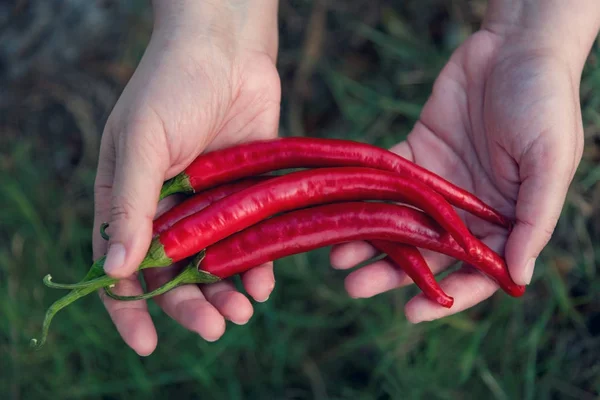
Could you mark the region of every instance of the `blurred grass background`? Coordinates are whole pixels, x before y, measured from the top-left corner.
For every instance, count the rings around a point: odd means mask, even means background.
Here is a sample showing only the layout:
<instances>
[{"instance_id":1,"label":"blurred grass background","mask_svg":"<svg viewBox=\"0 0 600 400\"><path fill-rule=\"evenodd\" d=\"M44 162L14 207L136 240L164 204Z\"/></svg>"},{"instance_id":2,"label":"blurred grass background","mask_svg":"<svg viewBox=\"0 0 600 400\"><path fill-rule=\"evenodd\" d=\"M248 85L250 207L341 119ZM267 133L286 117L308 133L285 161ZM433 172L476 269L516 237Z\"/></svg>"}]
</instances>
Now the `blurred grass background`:
<instances>
[{"instance_id":1,"label":"blurred grass background","mask_svg":"<svg viewBox=\"0 0 600 400\"><path fill-rule=\"evenodd\" d=\"M38 335L45 310L61 293L44 288L40 278L52 271L64 281L78 281L90 263L93 208L93 181L103 123L144 51L151 29L151 12L147 1L23 0L0 3L0 328L0 399L118 399L200 398L205 399L484 399L597 399L600 392L600 278L598 274L600 178L600 47L597 43L587 63L581 88L586 144L584 158L573 183L555 235L539 261L533 283L524 298L516 300L500 294L467 312L429 324L408 325L401 307L415 292L413 288L392 291L368 300L350 300L343 289L344 272L330 270L325 249L276 262L277 287L268 302L256 305L255 315L247 326L230 325L222 340L209 344L175 324L151 303L151 310L159 331L159 347L151 357L141 358L124 346L96 295L82 300L57 315L46 348L34 354L27 348L30 337ZM485 8L485 1L407 0L281 1L279 66L283 87L281 134L353 138L388 147L403 139L412 126L436 76L453 49L478 27Z\"/></svg>"}]
</instances>

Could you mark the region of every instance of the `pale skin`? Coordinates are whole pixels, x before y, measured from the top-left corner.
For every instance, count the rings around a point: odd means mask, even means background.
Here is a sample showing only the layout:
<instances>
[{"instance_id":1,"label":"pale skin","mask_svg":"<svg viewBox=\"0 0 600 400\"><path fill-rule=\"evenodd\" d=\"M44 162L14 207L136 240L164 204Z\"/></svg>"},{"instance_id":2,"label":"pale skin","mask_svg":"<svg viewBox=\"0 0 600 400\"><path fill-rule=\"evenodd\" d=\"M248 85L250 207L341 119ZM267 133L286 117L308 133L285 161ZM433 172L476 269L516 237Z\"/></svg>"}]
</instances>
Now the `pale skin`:
<instances>
[{"instance_id":1,"label":"pale skin","mask_svg":"<svg viewBox=\"0 0 600 400\"><path fill-rule=\"evenodd\" d=\"M439 76L419 120L406 140L391 149L465 188L517 221L511 233L462 213L470 229L506 258L512 278L519 284L530 284L536 259L548 241L554 229L584 146L579 101L579 83L584 62L600 27L600 3L596 0L565 2L550 0L491 0L482 28L457 49ZM275 62L277 54L277 0L214 0L210 2L154 0L155 29L143 59L109 117L102 140L96 185L94 237L94 258L107 254L105 269L109 275L124 279L115 290L120 294L130 295L142 293L134 274L150 243L152 218L175 203L175 198L156 203L162 182L178 173L200 153L250 140L277 137L281 92ZM254 312L250 300L226 281L206 286L183 286L155 299L162 309L179 323L209 341L217 340L225 331L225 320L244 325ZM491 280L465 266L440 282L445 291L456 299L451 310L439 306L418 295L405 304L406 317L413 323L441 318L479 304L499 289ZM141 356L154 352L158 339L145 301L119 302L100 296L124 341ZM412 283L406 276L382 260L348 274L345 286L350 297L368 297ZM247 272L242 278L246 293L256 301L266 301L275 285L272 263ZM330 260L333 268L346 269L376 254L373 248L362 242L334 246ZM145 278L151 288L158 286L174 274L173 268L145 272ZM454 261L426 252L425 256L434 272L440 272ZM110 221L108 244L98 234L101 222Z\"/></svg>"}]
</instances>

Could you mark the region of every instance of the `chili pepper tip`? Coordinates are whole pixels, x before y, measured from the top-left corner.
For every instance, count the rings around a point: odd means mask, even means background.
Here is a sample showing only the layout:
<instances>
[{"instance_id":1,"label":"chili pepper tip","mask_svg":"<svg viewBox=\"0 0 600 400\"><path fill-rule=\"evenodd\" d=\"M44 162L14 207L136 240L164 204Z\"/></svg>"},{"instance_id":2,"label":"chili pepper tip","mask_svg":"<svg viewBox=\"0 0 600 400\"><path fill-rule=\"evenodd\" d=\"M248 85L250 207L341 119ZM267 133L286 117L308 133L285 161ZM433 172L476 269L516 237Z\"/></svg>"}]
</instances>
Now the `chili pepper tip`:
<instances>
[{"instance_id":1,"label":"chili pepper tip","mask_svg":"<svg viewBox=\"0 0 600 400\"><path fill-rule=\"evenodd\" d=\"M437 303L444 307L449 309L453 306L454 302L454 298L449 296L445 297L438 297L437 299Z\"/></svg>"}]
</instances>

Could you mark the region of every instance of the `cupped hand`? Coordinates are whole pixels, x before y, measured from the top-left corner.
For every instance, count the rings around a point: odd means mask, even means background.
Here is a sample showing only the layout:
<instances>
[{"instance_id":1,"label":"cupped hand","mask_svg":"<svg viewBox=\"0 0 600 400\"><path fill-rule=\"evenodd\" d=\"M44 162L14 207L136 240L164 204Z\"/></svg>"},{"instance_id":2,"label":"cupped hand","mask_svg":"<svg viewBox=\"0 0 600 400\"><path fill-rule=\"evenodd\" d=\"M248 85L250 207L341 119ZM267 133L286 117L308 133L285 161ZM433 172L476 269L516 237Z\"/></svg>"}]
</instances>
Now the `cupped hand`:
<instances>
[{"instance_id":1,"label":"cupped hand","mask_svg":"<svg viewBox=\"0 0 600 400\"><path fill-rule=\"evenodd\" d=\"M173 205L173 198L166 198L156 209L162 182L180 172L200 153L246 141L276 137L279 118L280 96L279 78L275 68L273 47L262 49L237 39L233 30L223 35L195 35L178 31L178 26L156 30L139 65L108 119L102 139L95 191L94 258L106 254L105 271L113 277L122 278L114 292L123 295L136 295L143 292L135 273L149 246L153 220L157 213ZM185 285L155 299L164 312L184 326L209 341L217 340L225 331L225 319L238 324L246 323L254 312L250 301L228 281L204 287ZM112 319L125 342L140 355L149 355L157 346L157 334L144 301L121 302L113 300L101 292L102 299ZM246 290L257 302L266 300L275 284L271 265L265 265L245 274L242 279ZM177 273L175 267L146 270L144 276L150 290L157 287ZM109 222L109 243L100 238L99 229L102 222Z\"/></svg>"},{"instance_id":2,"label":"cupped hand","mask_svg":"<svg viewBox=\"0 0 600 400\"><path fill-rule=\"evenodd\" d=\"M512 278L517 284L530 284L536 258L549 240L559 217L566 193L582 154L583 138L578 92L581 69L573 68L551 50L516 35L505 37L487 29L475 34L457 49L437 79L419 120L405 142L396 145L392 150L470 191L504 214L515 219L516 223L511 233L463 212L462 216L469 229L493 249L504 255ZM413 322L432 320L464 310L491 296L498 288L495 282L468 266L463 266L440 281L442 288L456 301L450 310L433 303L421 294L410 300L405 307L407 318ZM412 283L406 275L384 259L352 272L346 277L346 288L350 296L358 298L370 297L388 290ZM363 241L333 247L330 261L334 268L347 269L376 255L375 249ZM455 260L425 251L424 256L436 274L453 264Z\"/></svg>"}]
</instances>

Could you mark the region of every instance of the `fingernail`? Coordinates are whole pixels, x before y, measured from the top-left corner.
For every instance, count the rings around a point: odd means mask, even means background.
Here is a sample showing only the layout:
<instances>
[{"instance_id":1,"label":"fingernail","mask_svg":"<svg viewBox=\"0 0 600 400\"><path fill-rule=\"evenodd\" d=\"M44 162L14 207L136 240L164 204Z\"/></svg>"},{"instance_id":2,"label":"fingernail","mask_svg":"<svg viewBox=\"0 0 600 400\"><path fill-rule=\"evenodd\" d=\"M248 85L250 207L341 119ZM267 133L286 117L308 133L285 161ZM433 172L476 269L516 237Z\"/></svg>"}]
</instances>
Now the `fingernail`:
<instances>
[{"instance_id":1,"label":"fingernail","mask_svg":"<svg viewBox=\"0 0 600 400\"><path fill-rule=\"evenodd\" d=\"M112 274L121 268L124 263L126 254L125 247L119 243L115 243L110 245L106 258L104 265L104 269L107 274Z\"/></svg>"},{"instance_id":2,"label":"fingernail","mask_svg":"<svg viewBox=\"0 0 600 400\"><path fill-rule=\"evenodd\" d=\"M255 299L257 302L262 303L267 302L265 301L269 300L270 295L267 296L267 297L261 300L257 299Z\"/></svg>"},{"instance_id":3,"label":"fingernail","mask_svg":"<svg viewBox=\"0 0 600 400\"><path fill-rule=\"evenodd\" d=\"M273 281L266 297L267 298L261 299L263 300L255 299L255 300L260 303L263 303L269 300L270 296L272 293L274 289L275 285L275 279L273 279Z\"/></svg>"},{"instance_id":4,"label":"fingernail","mask_svg":"<svg viewBox=\"0 0 600 400\"><path fill-rule=\"evenodd\" d=\"M535 257L532 257L528 262L525 267L524 274L525 281L528 286L531 282L534 270L536 259Z\"/></svg>"}]
</instances>

